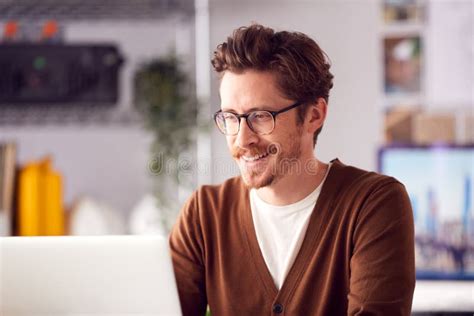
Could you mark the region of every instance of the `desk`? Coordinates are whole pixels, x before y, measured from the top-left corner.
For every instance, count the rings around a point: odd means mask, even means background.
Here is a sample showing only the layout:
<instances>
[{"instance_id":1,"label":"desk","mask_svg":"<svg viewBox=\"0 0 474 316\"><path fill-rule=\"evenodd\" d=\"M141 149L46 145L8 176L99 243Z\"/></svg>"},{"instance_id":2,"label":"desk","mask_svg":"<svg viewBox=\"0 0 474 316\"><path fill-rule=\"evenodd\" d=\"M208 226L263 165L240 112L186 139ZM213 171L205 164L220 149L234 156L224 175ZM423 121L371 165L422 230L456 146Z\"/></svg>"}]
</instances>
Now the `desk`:
<instances>
[{"instance_id":1,"label":"desk","mask_svg":"<svg viewBox=\"0 0 474 316\"><path fill-rule=\"evenodd\" d=\"M474 311L474 281L431 281L417 280L413 301L412 311L420 315L429 315L425 312L430 312L429 316L432 312L470 312L469 315L473 315Z\"/></svg>"}]
</instances>

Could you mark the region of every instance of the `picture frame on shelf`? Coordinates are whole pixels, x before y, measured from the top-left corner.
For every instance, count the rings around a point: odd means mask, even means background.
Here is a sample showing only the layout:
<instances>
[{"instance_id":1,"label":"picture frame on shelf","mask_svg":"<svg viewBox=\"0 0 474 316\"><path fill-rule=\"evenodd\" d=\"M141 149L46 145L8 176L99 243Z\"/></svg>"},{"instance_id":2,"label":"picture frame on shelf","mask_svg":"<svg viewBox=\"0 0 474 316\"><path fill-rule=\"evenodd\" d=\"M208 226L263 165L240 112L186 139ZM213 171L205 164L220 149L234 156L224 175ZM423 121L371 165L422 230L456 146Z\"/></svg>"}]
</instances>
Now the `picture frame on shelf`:
<instances>
[{"instance_id":1,"label":"picture frame on shelf","mask_svg":"<svg viewBox=\"0 0 474 316\"><path fill-rule=\"evenodd\" d=\"M403 36L385 37L383 40L384 62L384 90L386 95L413 95L421 92L422 88L422 80L421 75L423 58L422 57L422 40L420 36L416 35L410 35L408 36Z\"/></svg>"},{"instance_id":2,"label":"picture frame on shelf","mask_svg":"<svg viewBox=\"0 0 474 316\"><path fill-rule=\"evenodd\" d=\"M417 0L383 0L383 16L385 24L411 23L418 23L424 21L424 5L423 1Z\"/></svg>"}]
</instances>

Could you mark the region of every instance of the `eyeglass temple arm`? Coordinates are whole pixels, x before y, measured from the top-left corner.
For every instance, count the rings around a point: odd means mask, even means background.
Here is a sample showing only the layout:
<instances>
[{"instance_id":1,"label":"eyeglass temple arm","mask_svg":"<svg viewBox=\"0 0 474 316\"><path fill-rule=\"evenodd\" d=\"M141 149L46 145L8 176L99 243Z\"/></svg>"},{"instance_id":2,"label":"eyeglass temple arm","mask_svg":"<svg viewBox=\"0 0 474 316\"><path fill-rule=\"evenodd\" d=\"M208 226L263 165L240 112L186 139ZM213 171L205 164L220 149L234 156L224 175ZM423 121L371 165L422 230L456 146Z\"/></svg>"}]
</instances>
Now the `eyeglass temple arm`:
<instances>
[{"instance_id":1,"label":"eyeglass temple arm","mask_svg":"<svg viewBox=\"0 0 474 316\"><path fill-rule=\"evenodd\" d=\"M294 108L303 104L303 102L299 101L289 106L277 111L269 111L273 116L277 116L276 115L290 110Z\"/></svg>"}]
</instances>

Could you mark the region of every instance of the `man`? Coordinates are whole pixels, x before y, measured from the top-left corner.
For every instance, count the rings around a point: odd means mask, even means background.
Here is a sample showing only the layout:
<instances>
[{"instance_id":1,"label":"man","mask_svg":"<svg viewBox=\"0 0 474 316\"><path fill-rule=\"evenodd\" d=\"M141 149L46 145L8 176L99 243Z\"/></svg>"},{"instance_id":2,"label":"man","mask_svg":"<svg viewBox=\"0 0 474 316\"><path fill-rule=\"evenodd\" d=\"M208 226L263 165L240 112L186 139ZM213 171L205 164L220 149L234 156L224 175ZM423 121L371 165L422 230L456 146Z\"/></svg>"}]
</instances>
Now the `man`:
<instances>
[{"instance_id":1,"label":"man","mask_svg":"<svg viewBox=\"0 0 474 316\"><path fill-rule=\"evenodd\" d=\"M215 52L212 65L220 76L221 109L214 116L218 128L225 135L229 149L242 174L217 186L203 186L187 201L170 236L170 244L183 315L203 315L208 304L212 315L264 315L273 314L296 315L409 315L414 287L414 231L411 207L404 187L395 179L345 165L336 159L327 164L315 158L314 147L325 120L328 99L333 77L325 54L313 40L301 33L275 32L269 28L254 24L236 30Z\"/></svg>"}]
</instances>

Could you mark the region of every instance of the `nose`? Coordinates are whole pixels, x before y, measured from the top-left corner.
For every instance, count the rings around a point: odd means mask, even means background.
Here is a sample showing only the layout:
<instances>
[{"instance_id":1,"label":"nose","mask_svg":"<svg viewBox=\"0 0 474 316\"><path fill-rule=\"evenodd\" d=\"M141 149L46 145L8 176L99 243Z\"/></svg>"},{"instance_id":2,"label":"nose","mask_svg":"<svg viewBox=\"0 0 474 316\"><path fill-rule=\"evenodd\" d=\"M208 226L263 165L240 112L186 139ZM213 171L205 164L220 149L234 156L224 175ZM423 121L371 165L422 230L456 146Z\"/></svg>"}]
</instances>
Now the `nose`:
<instances>
[{"instance_id":1,"label":"nose","mask_svg":"<svg viewBox=\"0 0 474 316\"><path fill-rule=\"evenodd\" d=\"M258 142L258 135L254 132L249 127L246 119L242 117L240 122L240 126L238 134L234 137L237 137L235 141L237 146L241 148L247 148L254 144Z\"/></svg>"}]
</instances>

